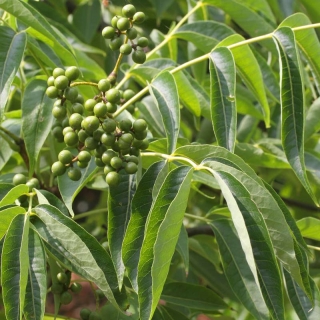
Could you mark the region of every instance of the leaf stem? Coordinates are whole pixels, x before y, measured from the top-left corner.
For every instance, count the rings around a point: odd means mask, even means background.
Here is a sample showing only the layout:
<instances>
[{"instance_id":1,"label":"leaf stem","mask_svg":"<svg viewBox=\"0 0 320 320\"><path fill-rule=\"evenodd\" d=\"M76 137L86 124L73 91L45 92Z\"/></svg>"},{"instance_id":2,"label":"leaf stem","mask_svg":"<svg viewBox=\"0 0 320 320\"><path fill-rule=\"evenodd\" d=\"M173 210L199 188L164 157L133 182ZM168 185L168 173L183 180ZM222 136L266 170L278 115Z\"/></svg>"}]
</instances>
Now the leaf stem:
<instances>
[{"instance_id":1,"label":"leaf stem","mask_svg":"<svg viewBox=\"0 0 320 320\"><path fill-rule=\"evenodd\" d=\"M203 217L202 217L195 215L186 213L183 215L187 218L193 219L196 220L202 221L207 223L211 221L210 220Z\"/></svg>"},{"instance_id":2,"label":"leaf stem","mask_svg":"<svg viewBox=\"0 0 320 320\"><path fill-rule=\"evenodd\" d=\"M76 215L75 214L74 220L77 220L88 217L89 216L95 215L101 213L109 211L106 209L95 209L97 210L92 210L87 212Z\"/></svg>"},{"instance_id":3,"label":"leaf stem","mask_svg":"<svg viewBox=\"0 0 320 320\"><path fill-rule=\"evenodd\" d=\"M72 87L83 85L93 86L98 87L98 84L93 82L90 82L83 81L79 82L74 82L69 86Z\"/></svg>"}]
</instances>

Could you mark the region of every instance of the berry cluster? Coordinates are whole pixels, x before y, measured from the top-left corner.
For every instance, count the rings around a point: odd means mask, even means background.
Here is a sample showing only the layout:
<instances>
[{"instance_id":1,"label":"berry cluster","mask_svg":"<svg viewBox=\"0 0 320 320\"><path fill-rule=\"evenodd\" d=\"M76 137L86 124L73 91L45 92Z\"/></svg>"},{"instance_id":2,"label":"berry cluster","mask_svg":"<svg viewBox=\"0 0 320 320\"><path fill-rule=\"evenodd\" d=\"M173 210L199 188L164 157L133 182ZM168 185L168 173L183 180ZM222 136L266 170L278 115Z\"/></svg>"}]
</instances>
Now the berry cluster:
<instances>
[{"instance_id":1,"label":"berry cluster","mask_svg":"<svg viewBox=\"0 0 320 320\"><path fill-rule=\"evenodd\" d=\"M12 182L15 186L22 184L26 184L29 188L30 192L31 191L33 187L34 188L38 189L40 185L39 182L40 181L36 178L32 178L28 180L26 176L23 174L19 173L14 175Z\"/></svg>"},{"instance_id":2,"label":"berry cluster","mask_svg":"<svg viewBox=\"0 0 320 320\"><path fill-rule=\"evenodd\" d=\"M67 304L71 303L72 299L72 295L69 291L69 290L74 293L78 293L81 291L82 287L80 283L73 282L75 283L70 284L70 273L68 274L61 272L57 274L56 279L57 277L57 282L51 285L51 292L56 295L60 295L60 300L61 304L67 305Z\"/></svg>"},{"instance_id":3,"label":"berry cluster","mask_svg":"<svg viewBox=\"0 0 320 320\"><path fill-rule=\"evenodd\" d=\"M82 320L100 320L102 319L98 312L94 311L89 310L91 309L83 308L80 312L80 316Z\"/></svg>"},{"instance_id":4,"label":"berry cluster","mask_svg":"<svg viewBox=\"0 0 320 320\"><path fill-rule=\"evenodd\" d=\"M110 41L109 45L111 49L115 51L120 50L120 53L124 55L128 55L132 53L132 59L135 63L140 64L144 63L146 59L146 55L142 48L147 47L148 45L148 39L144 37L138 37L138 31L132 26L135 24L139 24L143 22L145 18L145 14L142 12L136 12L136 9L133 5L129 4L122 7L122 12L123 16L116 16L112 18L111 22L111 26L105 27L102 31L102 35L105 39L109 39ZM123 34L125 37L123 40ZM136 39L136 42L132 41Z\"/></svg>"}]
</instances>

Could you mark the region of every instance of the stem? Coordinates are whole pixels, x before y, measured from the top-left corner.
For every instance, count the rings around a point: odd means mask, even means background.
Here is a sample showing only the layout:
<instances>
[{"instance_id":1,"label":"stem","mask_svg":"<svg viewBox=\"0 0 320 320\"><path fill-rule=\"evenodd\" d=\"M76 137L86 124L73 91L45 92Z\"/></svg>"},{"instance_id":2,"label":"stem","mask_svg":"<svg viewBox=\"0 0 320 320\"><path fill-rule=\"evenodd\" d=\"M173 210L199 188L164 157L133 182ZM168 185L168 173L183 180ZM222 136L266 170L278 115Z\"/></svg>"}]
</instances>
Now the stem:
<instances>
[{"instance_id":1,"label":"stem","mask_svg":"<svg viewBox=\"0 0 320 320\"><path fill-rule=\"evenodd\" d=\"M320 247L313 246L311 245L307 245L308 248L315 250L320 251Z\"/></svg>"},{"instance_id":2,"label":"stem","mask_svg":"<svg viewBox=\"0 0 320 320\"><path fill-rule=\"evenodd\" d=\"M74 82L69 86L72 87L83 85L86 85L98 87L98 84L93 82L87 82L83 81L81 82Z\"/></svg>"},{"instance_id":3,"label":"stem","mask_svg":"<svg viewBox=\"0 0 320 320\"><path fill-rule=\"evenodd\" d=\"M105 212L109 211L106 209L95 209L97 210L93 210L80 214L76 215L74 218L74 220L79 220L79 219L94 215Z\"/></svg>"},{"instance_id":4,"label":"stem","mask_svg":"<svg viewBox=\"0 0 320 320\"><path fill-rule=\"evenodd\" d=\"M114 75L116 76L114 77L117 77L118 71L119 68L124 55L123 53L120 53L117 60L114 68L112 72L110 73ZM129 37L125 36L124 43L122 44L127 44L128 40L128 38Z\"/></svg>"},{"instance_id":5,"label":"stem","mask_svg":"<svg viewBox=\"0 0 320 320\"><path fill-rule=\"evenodd\" d=\"M207 223L211 221L210 220L203 217L201 217L196 215L185 213L184 216L191 219L202 221Z\"/></svg>"},{"instance_id":6,"label":"stem","mask_svg":"<svg viewBox=\"0 0 320 320\"><path fill-rule=\"evenodd\" d=\"M7 134L18 146L20 146L23 140L17 136L12 133L8 130L0 126L0 130Z\"/></svg>"}]
</instances>

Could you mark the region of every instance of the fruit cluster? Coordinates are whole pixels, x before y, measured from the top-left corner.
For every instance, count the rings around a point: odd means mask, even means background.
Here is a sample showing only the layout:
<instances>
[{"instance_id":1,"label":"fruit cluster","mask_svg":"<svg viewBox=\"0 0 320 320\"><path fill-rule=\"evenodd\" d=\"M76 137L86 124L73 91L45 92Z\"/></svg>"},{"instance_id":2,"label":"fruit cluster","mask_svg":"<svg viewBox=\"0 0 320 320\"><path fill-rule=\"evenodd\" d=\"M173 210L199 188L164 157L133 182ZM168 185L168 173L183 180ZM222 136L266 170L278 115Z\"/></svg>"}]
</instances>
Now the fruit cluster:
<instances>
[{"instance_id":1,"label":"fruit cluster","mask_svg":"<svg viewBox=\"0 0 320 320\"><path fill-rule=\"evenodd\" d=\"M19 173L14 175L12 182L15 186L22 184L26 184L31 192L32 188L37 188L37 190L40 186L39 181L37 178L26 179L28 178L23 174Z\"/></svg>"},{"instance_id":2,"label":"fruit cluster","mask_svg":"<svg viewBox=\"0 0 320 320\"><path fill-rule=\"evenodd\" d=\"M102 31L102 35L105 39L109 39L110 41L109 45L112 50L115 51L119 50L121 54L126 55L132 54L132 59L135 63L140 64L144 63L146 59L146 55L142 48L147 47L148 45L148 39L144 37L138 37L138 32L133 26L134 24L138 24L142 23L145 19L145 14L142 12L136 12L136 9L133 5L129 4L122 7L122 12L123 16L116 16L112 18L111 22L111 26L105 27ZM134 42L135 38L137 40Z\"/></svg>"},{"instance_id":3,"label":"fruit cluster","mask_svg":"<svg viewBox=\"0 0 320 320\"><path fill-rule=\"evenodd\" d=\"M83 308L80 312L80 316L82 320L100 320L102 319L98 312L94 311L89 310L91 309Z\"/></svg>"}]
</instances>

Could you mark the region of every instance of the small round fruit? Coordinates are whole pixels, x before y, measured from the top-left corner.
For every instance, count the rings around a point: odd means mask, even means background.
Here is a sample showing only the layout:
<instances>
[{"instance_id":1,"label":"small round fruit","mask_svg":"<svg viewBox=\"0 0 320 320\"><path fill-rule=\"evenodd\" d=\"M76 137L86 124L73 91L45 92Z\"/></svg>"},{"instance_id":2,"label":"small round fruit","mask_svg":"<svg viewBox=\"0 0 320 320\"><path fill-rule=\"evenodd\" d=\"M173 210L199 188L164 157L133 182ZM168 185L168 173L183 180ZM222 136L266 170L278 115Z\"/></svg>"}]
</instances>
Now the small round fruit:
<instances>
[{"instance_id":1,"label":"small round fruit","mask_svg":"<svg viewBox=\"0 0 320 320\"><path fill-rule=\"evenodd\" d=\"M71 128L73 127L68 126L64 128L63 131L62 130L64 136L69 132L73 132L75 131Z\"/></svg>"},{"instance_id":2,"label":"small round fruit","mask_svg":"<svg viewBox=\"0 0 320 320\"><path fill-rule=\"evenodd\" d=\"M64 93L65 98L68 100L72 102L76 102L74 101L76 100L78 96L78 92L76 88L67 87Z\"/></svg>"},{"instance_id":3,"label":"small round fruit","mask_svg":"<svg viewBox=\"0 0 320 320\"><path fill-rule=\"evenodd\" d=\"M120 121L119 125L121 130L125 131L126 132L130 131L131 127L132 127L132 123L130 119L124 119Z\"/></svg>"},{"instance_id":4,"label":"small round fruit","mask_svg":"<svg viewBox=\"0 0 320 320\"><path fill-rule=\"evenodd\" d=\"M82 285L79 283L75 282L70 286L70 290L75 293L79 293L82 289Z\"/></svg>"},{"instance_id":5,"label":"small round fruit","mask_svg":"<svg viewBox=\"0 0 320 320\"><path fill-rule=\"evenodd\" d=\"M78 135L74 132L67 132L64 136L64 142L65 142L67 146L73 147L77 145L79 140L78 139Z\"/></svg>"},{"instance_id":6,"label":"small round fruit","mask_svg":"<svg viewBox=\"0 0 320 320\"><path fill-rule=\"evenodd\" d=\"M148 132L149 131L145 130L140 132L135 132L135 133L134 135L137 140L142 140L146 138L148 133Z\"/></svg>"},{"instance_id":7,"label":"small round fruit","mask_svg":"<svg viewBox=\"0 0 320 320\"><path fill-rule=\"evenodd\" d=\"M117 21L121 18L117 16L115 16L111 19L111 23L112 27L117 28Z\"/></svg>"},{"instance_id":8,"label":"small round fruit","mask_svg":"<svg viewBox=\"0 0 320 320\"><path fill-rule=\"evenodd\" d=\"M89 317L89 320L101 320L102 319L100 315L96 312L94 311L93 313L92 311Z\"/></svg>"},{"instance_id":9,"label":"small round fruit","mask_svg":"<svg viewBox=\"0 0 320 320\"><path fill-rule=\"evenodd\" d=\"M62 90L66 89L68 86L69 81L67 77L62 75L60 76L58 76L54 81L54 85L57 89Z\"/></svg>"},{"instance_id":10,"label":"small round fruit","mask_svg":"<svg viewBox=\"0 0 320 320\"><path fill-rule=\"evenodd\" d=\"M113 146L113 143L114 145L116 139L113 133L104 133L101 137L100 141L105 145L108 146Z\"/></svg>"},{"instance_id":11,"label":"small round fruit","mask_svg":"<svg viewBox=\"0 0 320 320\"><path fill-rule=\"evenodd\" d=\"M133 28L131 28L126 31L126 36L127 34L128 39L132 40L136 38L138 34L137 30L136 29L132 27Z\"/></svg>"},{"instance_id":12,"label":"small round fruit","mask_svg":"<svg viewBox=\"0 0 320 320\"><path fill-rule=\"evenodd\" d=\"M139 161L138 157L134 156L128 156L126 160L129 162L132 162L138 165Z\"/></svg>"},{"instance_id":13,"label":"small round fruit","mask_svg":"<svg viewBox=\"0 0 320 320\"><path fill-rule=\"evenodd\" d=\"M147 128L147 124L145 120L143 119L136 119L138 120L134 121L133 126L133 130L136 132L142 132L146 130Z\"/></svg>"},{"instance_id":14,"label":"small round fruit","mask_svg":"<svg viewBox=\"0 0 320 320\"><path fill-rule=\"evenodd\" d=\"M90 314L91 314L91 310L90 310L86 308L82 309L80 311L80 316L82 320L89 320Z\"/></svg>"},{"instance_id":15,"label":"small round fruit","mask_svg":"<svg viewBox=\"0 0 320 320\"><path fill-rule=\"evenodd\" d=\"M137 172L138 168L136 163L132 162L128 162L126 166L125 167L125 171L129 174L133 174Z\"/></svg>"},{"instance_id":16,"label":"small round fruit","mask_svg":"<svg viewBox=\"0 0 320 320\"><path fill-rule=\"evenodd\" d=\"M120 102L120 97L121 99L120 93L118 89L113 88L109 90L106 93L106 99L109 101L107 102L116 103Z\"/></svg>"},{"instance_id":17,"label":"small round fruit","mask_svg":"<svg viewBox=\"0 0 320 320\"><path fill-rule=\"evenodd\" d=\"M93 112L94 107L97 103L98 102L94 99L88 99L84 104L85 111L86 110L90 112Z\"/></svg>"},{"instance_id":18,"label":"small round fruit","mask_svg":"<svg viewBox=\"0 0 320 320\"><path fill-rule=\"evenodd\" d=\"M125 150L129 148L130 148L130 143L128 143L124 141L119 139L118 141L118 145L121 151Z\"/></svg>"},{"instance_id":19,"label":"small round fruit","mask_svg":"<svg viewBox=\"0 0 320 320\"><path fill-rule=\"evenodd\" d=\"M31 178L26 184L29 188L31 191L34 188L38 189L40 185L39 182L40 181L36 178Z\"/></svg>"},{"instance_id":20,"label":"small round fruit","mask_svg":"<svg viewBox=\"0 0 320 320\"><path fill-rule=\"evenodd\" d=\"M109 26L105 27L102 31L102 36L106 39L112 39L115 35L115 29L113 27Z\"/></svg>"},{"instance_id":21,"label":"small round fruit","mask_svg":"<svg viewBox=\"0 0 320 320\"><path fill-rule=\"evenodd\" d=\"M82 104L80 103L74 102L76 103L73 103L71 107L72 107L72 113L78 113L82 115L84 112L84 108Z\"/></svg>"},{"instance_id":22,"label":"small round fruit","mask_svg":"<svg viewBox=\"0 0 320 320\"><path fill-rule=\"evenodd\" d=\"M120 180L119 174L117 172L113 171L111 172L109 172L106 176L106 181L109 186L114 186L118 185L118 184Z\"/></svg>"},{"instance_id":23,"label":"small round fruit","mask_svg":"<svg viewBox=\"0 0 320 320\"><path fill-rule=\"evenodd\" d=\"M128 44L125 44L121 45L120 49L120 53L124 54L125 55L129 55L132 51L132 46Z\"/></svg>"},{"instance_id":24,"label":"small round fruit","mask_svg":"<svg viewBox=\"0 0 320 320\"><path fill-rule=\"evenodd\" d=\"M72 153L68 150L62 150L58 155L58 157L59 161L65 165L70 164L72 162L73 158L73 157Z\"/></svg>"},{"instance_id":25,"label":"small round fruit","mask_svg":"<svg viewBox=\"0 0 320 320\"><path fill-rule=\"evenodd\" d=\"M118 19L117 24L117 28L121 31L125 31L129 29L131 25L130 26L130 21L126 18L121 17L121 18Z\"/></svg>"},{"instance_id":26,"label":"small round fruit","mask_svg":"<svg viewBox=\"0 0 320 320\"><path fill-rule=\"evenodd\" d=\"M140 140L134 139L132 143L132 146L138 148L141 146L142 142L142 140Z\"/></svg>"},{"instance_id":27,"label":"small round fruit","mask_svg":"<svg viewBox=\"0 0 320 320\"><path fill-rule=\"evenodd\" d=\"M56 79L52 76L50 76L47 80L47 85L50 86L54 86L54 79Z\"/></svg>"},{"instance_id":28,"label":"small round fruit","mask_svg":"<svg viewBox=\"0 0 320 320\"><path fill-rule=\"evenodd\" d=\"M58 97L59 95L59 90L54 86L49 86L46 90L46 94L49 98L54 99Z\"/></svg>"},{"instance_id":29,"label":"small round fruit","mask_svg":"<svg viewBox=\"0 0 320 320\"><path fill-rule=\"evenodd\" d=\"M135 50L137 51L134 51L132 55L132 59L135 63L139 64L143 64L146 60L146 55L144 51L140 50Z\"/></svg>"},{"instance_id":30,"label":"small round fruit","mask_svg":"<svg viewBox=\"0 0 320 320\"><path fill-rule=\"evenodd\" d=\"M109 46L111 50L115 51L119 49L123 43L122 39L119 37L116 38L110 41Z\"/></svg>"},{"instance_id":31,"label":"small round fruit","mask_svg":"<svg viewBox=\"0 0 320 320\"><path fill-rule=\"evenodd\" d=\"M81 104L85 103L84 102L84 99L82 95L80 94L79 93L75 101L76 102L77 102Z\"/></svg>"},{"instance_id":32,"label":"small round fruit","mask_svg":"<svg viewBox=\"0 0 320 320\"><path fill-rule=\"evenodd\" d=\"M104 132L101 128L98 129L92 133L94 134L92 135L95 140L99 142L100 142L101 137Z\"/></svg>"},{"instance_id":33,"label":"small round fruit","mask_svg":"<svg viewBox=\"0 0 320 320\"><path fill-rule=\"evenodd\" d=\"M106 176L109 172L113 172L114 170L114 168L107 164L107 165L104 166L104 173Z\"/></svg>"},{"instance_id":34,"label":"small round fruit","mask_svg":"<svg viewBox=\"0 0 320 320\"><path fill-rule=\"evenodd\" d=\"M106 104L105 104L102 102L98 103L94 106L94 107L93 111L96 117L100 118L105 117L107 112L107 108Z\"/></svg>"},{"instance_id":35,"label":"small round fruit","mask_svg":"<svg viewBox=\"0 0 320 320\"><path fill-rule=\"evenodd\" d=\"M86 168L88 166L88 162L85 162L77 161L77 164L79 168Z\"/></svg>"},{"instance_id":36,"label":"small round fruit","mask_svg":"<svg viewBox=\"0 0 320 320\"><path fill-rule=\"evenodd\" d=\"M84 143L87 149L88 148L90 150L94 150L98 145L98 141L97 141L92 137L89 136L88 139L87 137Z\"/></svg>"},{"instance_id":37,"label":"small round fruit","mask_svg":"<svg viewBox=\"0 0 320 320\"><path fill-rule=\"evenodd\" d=\"M149 146L149 141L146 139L145 138L142 142L142 143L139 148L142 150L146 150Z\"/></svg>"},{"instance_id":38,"label":"small round fruit","mask_svg":"<svg viewBox=\"0 0 320 320\"><path fill-rule=\"evenodd\" d=\"M95 150L94 151L94 155L99 158L101 158L103 153L107 150L106 146L102 144L99 144Z\"/></svg>"},{"instance_id":39,"label":"small round fruit","mask_svg":"<svg viewBox=\"0 0 320 320\"><path fill-rule=\"evenodd\" d=\"M54 294L61 294L64 290L64 286L62 284L56 283L54 284L52 284L51 288L51 292Z\"/></svg>"},{"instance_id":40,"label":"small round fruit","mask_svg":"<svg viewBox=\"0 0 320 320\"><path fill-rule=\"evenodd\" d=\"M125 90L123 94L123 98L127 101L131 99L131 98L135 96L135 92L133 90L129 89L128 89L126 90Z\"/></svg>"},{"instance_id":41,"label":"small round fruit","mask_svg":"<svg viewBox=\"0 0 320 320\"><path fill-rule=\"evenodd\" d=\"M65 75L68 79L70 81L76 80L80 75L80 70L75 66L70 66L72 67L68 67L65 72Z\"/></svg>"},{"instance_id":42,"label":"small round fruit","mask_svg":"<svg viewBox=\"0 0 320 320\"><path fill-rule=\"evenodd\" d=\"M135 111L135 105L129 105L126 109L129 113L133 114Z\"/></svg>"},{"instance_id":43,"label":"small round fruit","mask_svg":"<svg viewBox=\"0 0 320 320\"><path fill-rule=\"evenodd\" d=\"M116 156L116 153L115 152L111 150L108 150L104 152L101 157L102 161L106 164L109 165L112 158Z\"/></svg>"},{"instance_id":44,"label":"small round fruit","mask_svg":"<svg viewBox=\"0 0 320 320\"><path fill-rule=\"evenodd\" d=\"M84 143L86 138L90 137L89 136L85 130L81 129L82 130L79 130L78 134L78 138L80 142Z\"/></svg>"},{"instance_id":45,"label":"small round fruit","mask_svg":"<svg viewBox=\"0 0 320 320\"><path fill-rule=\"evenodd\" d=\"M82 122L82 128L86 130L87 132L92 133L98 129L100 124L99 119L95 116L87 116Z\"/></svg>"},{"instance_id":46,"label":"small round fruit","mask_svg":"<svg viewBox=\"0 0 320 320\"><path fill-rule=\"evenodd\" d=\"M120 169L121 168L123 163L122 159L116 156L117 157L113 157L110 161L110 164L113 168L118 169Z\"/></svg>"},{"instance_id":47,"label":"small round fruit","mask_svg":"<svg viewBox=\"0 0 320 320\"><path fill-rule=\"evenodd\" d=\"M113 113L117 111L117 105L110 102L107 102L106 107L107 105L107 112L109 113Z\"/></svg>"},{"instance_id":48,"label":"small round fruit","mask_svg":"<svg viewBox=\"0 0 320 320\"><path fill-rule=\"evenodd\" d=\"M140 154L140 153L139 149L135 147L131 147L130 150L130 155L138 157Z\"/></svg>"},{"instance_id":49,"label":"small round fruit","mask_svg":"<svg viewBox=\"0 0 320 320\"><path fill-rule=\"evenodd\" d=\"M108 133L114 132L116 128L116 124L115 120L108 118L104 120L102 124L102 127L105 132Z\"/></svg>"},{"instance_id":50,"label":"small round fruit","mask_svg":"<svg viewBox=\"0 0 320 320\"><path fill-rule=\"evenodd\" d=\"M81 114L77 113L73 113L70 117L69 120L69 124L73 129L77 130L81 129L81 124L83 120L83 116L82 118Z\"/></svg>"},{"instance_id":51,"label":"small round fruit","mask_svg":"<svg viewBox=\"0 0 320 320\"><path fill-rule=\"evenodd\" d=\"M145 18L145 14L142 12L136 12L133 17L133 22L137 24L142 24L140 23L144 22Z\"/></svg>"},{"instance_id":52,"label":"small round fruit","mask_svg":"<svg viewBox=\"0 0 320 320\"><path fill-rule=\"evenodd\" d=\"M127 143L130 144L132 143L133 139L133 137L131 133L124 133L120 138L120 140L122 140Z\"/></svg>"},{"instance_id":53,"label":"small round fruit","mask_svg":"<svg viewBox=\"0 0 320 320\"><path fill-rule=\"evenodd\" d=\"M61 125L62 123L62 128L65 128L69 126L69 119L66 117L67 118L63 119Z\"/></svg>"},{"instance_id":54,"label":"small round fruit","mask_svg":"<svg viewBox=\"0 0 320 320\"><path fill-rule=\"evenodd\" d=\"M60 300L61 304L66 305L70 303L71 303L72 299L72 297L71 293L70 293L67 291L66 291L62 293L60 297Z\"/></svg>"},{"instance_id":55,"label":"small round fruit","mask_svg":"<svg viewBox=\"0 0 320 320\"><path fill-rule=\"evenodd\" d=\"M15 186L22 184L26 184L27 180L26 176L20 173L16 174L15 174L12 181Z\"/></svg>"},{"instance_id":56,"label":"small round fruit","mask_svg":"<svg viewBox=\"0 0 320 320\"><path fill-rule=\"evenodd\" d=\"M96 157L95 159L95 163L97 166L98 167L104 167L105 165L100 158Z\"/></svg>"},{"instance_id":57,"label":"small round fruit","mask_svg":"<svg viewBox=\"0 0 320 320\"><path fill-rule=\"evenodd\" d=\"M65 73L64 69L60 68L56 68L54 69L52 74L54 78L57 78L58 76L65 75Z\"/></svg>"},{"instance_id":58,"label":"small round fruit","mask_svg":"<svg viewBox=\"0 0 320 320\"><path fill-rule=\"evenodd\" d=\"M149 40L145 37L140 37L137 42L137 45L141 47L147 47L149 43Z\"/></svg>"},{"instance_id":59,"label":"small round fruit","mask_svg":"<svg viewBox=\"0 0 320 320\"><path fill-rule=\"evenodd\" d=\"M132 16L136 13L136 9L132 4L129 4L125 5L122 9L122 13L125 17L130 18L134 17Z\"/></svg>"},{"instance_id":60,"label":"small round fruit","mask_svg":"<svg viewBox=\"0 0 320 320\"><path fill-rule=\"evenodd\" d=\"M101 79L98 83L98 88L100 91L105 92L110 89L111 85L109 81L106 79Z\"/></svg>"},{"instance_id":61,"label":"small round fruit","mask_svg":"<svg viewBox=\"0 0 320 320\"><path fill-rule=\"evenodd\" d=\"M81 171L79 169L72 167L68 170L68 176L71 180L76 181L80 180L81 176Z\"/></svg>"},{"instance_id":62,"label":"small round fruit","mask_svg":"<svg viewBox=\"0 0 320 320\"><path fill-rule=\"evenodd\" d=\"M56 119L60 119L61 120L65 118L67 114L67 111L65 107L60 105L61 106L54 106L52 110L52 114Z\"/></svg>"},{"instance_id":63,"label":"small round fruit","mask_svg":"<svg viewBox=\"0 0 320 320\"><path fill-rule=\"evenodd\" d=\"M56 277L59 283L60 282L62 284L66 284L68 281L68 277L65 273L61 272L59 273L58 273Z\"/></svg>"},{"instance_id":64,"label":"small round fruit","mask_svg":"<svg viewBox=\"0 0 320 320\"><path fill-rule=\"evenodd\" d=\"M54 128L53 127L52 133L55 138L60 142L63 142L64 137L62 131L62 127L58 126Z\"/></svg>"},{"instance_id":65,"label":"small round fruit","mask_svg":"<svg viewBox=\"0 0 320 320\"><path fill-rule=\"evenodd\" d=\"M91 159L91 155L88 151L84 150L83 150L79 152L78 156L78 160L82 162L89 162Z\"/></svg>"},{"instance_id":66,"label":"small round fruit","mask_svg":"<svg viewBox=\"0 0 320 320\"><path fill-rule=\"evenodd\" d=\"M120 150L119 144L118 141L115 141L111 146L113 151L119 152ZM123 149L122 152L123 154Z\"/></svg>"}]
</instances>

